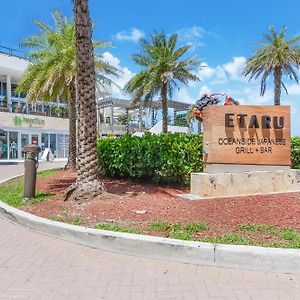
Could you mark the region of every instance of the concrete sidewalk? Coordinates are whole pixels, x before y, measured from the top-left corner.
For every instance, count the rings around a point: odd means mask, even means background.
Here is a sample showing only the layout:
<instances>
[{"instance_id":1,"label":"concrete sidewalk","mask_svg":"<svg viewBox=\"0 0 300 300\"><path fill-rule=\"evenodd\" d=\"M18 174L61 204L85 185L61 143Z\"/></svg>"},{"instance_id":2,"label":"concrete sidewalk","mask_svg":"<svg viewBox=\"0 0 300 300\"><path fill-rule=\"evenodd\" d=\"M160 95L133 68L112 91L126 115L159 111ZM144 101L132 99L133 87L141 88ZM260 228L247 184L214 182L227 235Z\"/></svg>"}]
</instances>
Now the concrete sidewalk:
<instances>
[{"instance_id":1,"label":"concrete sidewalk","mask_svg":"<svg viewBox=\"0 0 300 300\"><path fill-rule=\"evenodd\" d=\"M300 291L300 276L246 271L222 268L207 267L140 258L106 252L89 248L36 233L19 226L12 224L0 218L0 299L109 299L118 300L135 299L139 300L148 299L184 299L188 300L199 299L299 299ZM1 179L22 173L22 165L17 166L0 166ZM60 165L50 165L56 168ZM44 164L42 168L48 168Z\"/></svg>"},{"instance_id":2,"label":"concrete sidewalk","mask_svg":"<svg viewBox=\"0 0 300 300\"><path fill-rule=\"evenodd\" d=\"M22 162L8 162L8 161L4 163L0 163L0 183L8 178L15 176L24 174L24 163ZM39 162L38 171L39 171L51 168L55 168L64 167L66 163L66 161L54 161L52 162Z\"/></svg>"}]
</instances>

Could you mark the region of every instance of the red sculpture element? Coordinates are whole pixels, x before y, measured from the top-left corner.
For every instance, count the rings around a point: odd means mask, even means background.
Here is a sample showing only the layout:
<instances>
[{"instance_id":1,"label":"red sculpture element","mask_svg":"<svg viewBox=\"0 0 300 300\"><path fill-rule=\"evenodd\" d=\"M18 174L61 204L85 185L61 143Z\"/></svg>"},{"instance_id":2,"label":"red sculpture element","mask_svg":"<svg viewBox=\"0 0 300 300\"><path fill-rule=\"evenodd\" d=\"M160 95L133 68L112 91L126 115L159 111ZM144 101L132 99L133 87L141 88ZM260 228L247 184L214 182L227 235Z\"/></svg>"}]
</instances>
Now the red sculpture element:
<instances>
[{"instance_id":1,"label":"red sculpture element","mask_svg":"<svg viewBox=\"0 0 300 300\"><path fill-rule=\"evenodd\" d=\"M228 96L226 96L226 99L224 105L238 105L240 104L239 101L234 100L232 97Z\"/></svg>"},{"instance_id":2,"label":"red sculpture element","mask_svg":"<svg viewBox=\"0 0 300 300\"><path fill-rule=\"evenodd\" d=\"M203 114L202 112L204 107L211 105L216 105L221 102L220 101L216 96L226 96L226 98L224 104L225 105L238 105L240 104L239 101L234 100L233 98L223 93L216 93L212 94L203 94L199 100L198 99L196 103L196 107L194 107L192 111L195 118L201 122L202 122L203 118Z\"/></svg>"}]
</instances>

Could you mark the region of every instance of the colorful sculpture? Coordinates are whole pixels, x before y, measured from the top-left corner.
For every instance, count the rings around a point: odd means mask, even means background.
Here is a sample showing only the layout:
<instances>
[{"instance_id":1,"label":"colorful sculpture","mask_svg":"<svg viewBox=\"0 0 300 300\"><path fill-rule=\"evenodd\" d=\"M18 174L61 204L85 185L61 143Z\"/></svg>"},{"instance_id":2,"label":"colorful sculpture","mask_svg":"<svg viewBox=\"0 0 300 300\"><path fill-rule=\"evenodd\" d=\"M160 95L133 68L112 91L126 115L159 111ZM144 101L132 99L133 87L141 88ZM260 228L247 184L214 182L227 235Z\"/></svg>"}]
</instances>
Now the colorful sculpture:
<instances>
[{"instance_id":1,"label":"colorful sculpture","mask_svg":"<svg viewBox=\"0 0 300 300\"><path fill-rule=\"evenodd\" d=\"M201 121L202 123L203 118L203 114L202 112L204 108L205 107L211 105L216 105L220 103L221 102L218 98L217 96L226 96L225 100L224 105L238 105L240 104L239 101L234 100L233 98L223 93L215 93L213 94L203 94L199 100L197 100L196 105L197 106L193 108L193 114L197 120Z\"/></svg>"}]
</instances>

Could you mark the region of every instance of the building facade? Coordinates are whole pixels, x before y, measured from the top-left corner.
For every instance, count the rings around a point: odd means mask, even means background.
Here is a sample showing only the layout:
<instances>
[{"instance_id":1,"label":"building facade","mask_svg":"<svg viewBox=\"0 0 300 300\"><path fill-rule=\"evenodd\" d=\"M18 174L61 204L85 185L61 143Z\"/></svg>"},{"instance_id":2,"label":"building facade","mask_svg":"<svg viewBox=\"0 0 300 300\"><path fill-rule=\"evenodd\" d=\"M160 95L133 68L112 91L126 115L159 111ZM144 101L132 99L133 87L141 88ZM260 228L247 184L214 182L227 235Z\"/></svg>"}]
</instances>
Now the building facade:
<instances>
[{"instance_id":1,"label":"building facade","mask_svg":"<svg viewBox=\"0 0 300 300\"><path fill-rule=\"evenodd\" d=\"M0 127L4 132L0 138L0 160L7 159L21 159L24 157L23 148L26 144L35 144L40 146L42 150L41 157L44 150L49 148L55 158L66 158L68 153L68 127L67 110L64 103L56 102L45 103L38 101L34 103L27 103L26 95L17 93L16 88L30 62L21 52L0 46Z\"/></svg>"}]
</instances>

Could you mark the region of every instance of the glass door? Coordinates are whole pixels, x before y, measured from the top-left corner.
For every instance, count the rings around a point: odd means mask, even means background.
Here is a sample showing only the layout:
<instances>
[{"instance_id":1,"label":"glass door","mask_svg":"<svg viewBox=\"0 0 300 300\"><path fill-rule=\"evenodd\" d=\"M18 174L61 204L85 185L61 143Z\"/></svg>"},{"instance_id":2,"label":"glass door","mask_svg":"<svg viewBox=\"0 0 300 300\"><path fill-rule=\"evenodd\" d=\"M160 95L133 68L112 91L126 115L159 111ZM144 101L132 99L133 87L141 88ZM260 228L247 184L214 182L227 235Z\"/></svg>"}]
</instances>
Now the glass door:
<instances>
[{"instance_id":1,"label":"glass door","mask_svg":"<svg viewBox=\"0 0 300 300\"><path fill-rule=\"evenodd\" d=\"M22 157L23 159L25 155L24 154L24 150L23 150L25 145L29 144L29 134L23 133L21 133L21 149Z\"/></svg>"},{"instance_id":2,"label":"glass door","mask_svg":"<svg viewBox=\"0 0 300 300\"><path fill-rule=\"evenodd\" d=\"M56 134L50 134L50 147L51 151L56 159L57 156L57 141L56 136L57 138Z\"/></svg>"},{"instance_id":3,"label":"glass door","mask_svg":"<svg viewBox=\"0 0 300 300\"><path fill-rule=\"evenodd\" d=\"M35 145L39 145L38 139L39 141L38 136L38 134L31 134L31 144Z\"/></svg>"}]
</instances>

